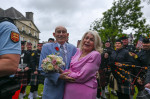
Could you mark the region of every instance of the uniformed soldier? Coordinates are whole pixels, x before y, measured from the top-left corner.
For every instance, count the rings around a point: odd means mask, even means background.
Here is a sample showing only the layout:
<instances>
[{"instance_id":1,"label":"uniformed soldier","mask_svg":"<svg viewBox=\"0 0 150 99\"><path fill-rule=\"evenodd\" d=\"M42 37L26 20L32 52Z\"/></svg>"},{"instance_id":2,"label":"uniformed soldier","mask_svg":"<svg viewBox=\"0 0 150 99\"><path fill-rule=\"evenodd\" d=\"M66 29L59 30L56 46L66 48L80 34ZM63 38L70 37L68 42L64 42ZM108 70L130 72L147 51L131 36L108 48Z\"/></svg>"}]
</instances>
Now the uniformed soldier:
<instances>
[{"instance_id":1,"label":"uniformed soldier","mask_svg":"<svg viewBox=\"0 0 150 99\"><path fill-rule=\"evenodd\" d=\"M149 71L150 65L150 45L149 47L150 42L148 38L143 38L143 48L138 54L137 62L138 64L136 65L143 67L147 67ZM145 81L146 75L147 73L147 75L148 76L147 71L148 70L142 69L143 70L139 69L136 69L138 74L140 71L139 77L141 77L137 80L137 84L138 92L139 92L137 96L138 99L139 97L139 95L141 99L142 99L140 95L142 91L143 91L144 87L144 84L149 82L147 81L149 80L146 80ZM144 96L143 99L145 99ZM149 78L147 77L147 79Z\"/></svg>"},{"instance_id":2,"label":"uniformed soldier","mask_svg":"<svg viewBox=\"0 0 150 99\"><path fill-rule=\"evenodd\" d=\"M128 45L128 37L124 36L120 38L123 44L123 48L127 49L129 52L135 52L136 49L134 45Z\"/></svg>"},{"instance_id":3,"label":"uniformed soldier","mask_svg":"<svg viewBox=\"0 0 150 99\"><path fill-rule=\"evenodd\" d=\"M127 50L121 47L123 47L122 41L119 39L120 40L116 40L115 45L116 50L112 51L111 57L110 55L109 66L111 67L111 71L117 81L117 89L116 87L118 99L130 99L131 90L130 85L129 81L130 83L132 80L130 76L131 75L126 74L124 71L132 72L130 70L130 68L127 68L122 65L122 64L127 63L134 64L134 60L130 57L128 50ZM116 62L122 63L120 64L116 64ZM129 80L127 80L123 79L125 78Z\"/></svg>"},{"instance_id":4,"label":"uniformed soldier","mask_svg":"<svg viewBox=\"0 0 150 99\"><path fill-rule=\"evenodd\" d=\"M16 73L16 77L19 77L21 82L22 86L19 96L20 99L24 99L23 98L26 94L26 90L25 92L26 87L29 83L30 81L30 77L31 73L30 72L31 64L30 60L32 51L32 44L29 42L27 42L26 47L27 47L27 51L23 49L25 48L25 42L22 42L21 49L22 47L22 52L20 61L20 65L17 70L19 72Z\"/></svg>"},{"instance_id":5,"label":"uniformed soldier","mask_svg":"<svg viewBox=\"0 0 150 99\"><path fill-rule=\"evenodd\" d=\"M123 48L129 51L129 55L134 59L138 58L137 57L136 50L136 48L133 44L131 45L128 44L128 37L126 36L124 36L120 38L123 44ZM133 99L133 95L134 93L130 95L130 99Z\"/></svg>"},{"instance_id":6,"label":"uniformed soldier","mask_svg":"<svg viewBox=\"0 0 150 99\"><path fill-rule=\"evenodd\" d=\"M39 78L39 73L41 72L38 72L39 60L41 52L41 51L43 44L44 43L38 43L37 47L38 49L37 50L32 52L31 57L31 76L30 83L31 87L29 96L27 97L30 99L36 98L39 97L38 94L38 88L39 80L42 80L42 78L40 78L41 76ZM43 83L44 81L44 76L41 77L43 77Z\"/></svg>"},{"instance_id":7,"label":"uniformed soldier","mask_svg":"<svg viewBox=\"0 0 150 99\"><path fill-rule=\"evenodd\" d=\"M102 88L101 97L106 98L105 93L108 94L109 93L108 90L107 85L108 85L110 73L108 69L109 69L108 66L108 60L113 50L111 47L111 44L109 40L105 42L105 46L104 51L101 56L101 63L99 71L100 75L100 85Z\"/></svg>"},{"instance_id":8,"label":"uniformed soldier","mask_svg":"<svg viewBox=\"0 0 150 99\"><path fill-rule=\"evenodd\" d=\"M13 74L16 72L19 62L21 51L20 34L17 28L14 24L13 20L7 17L0 17L0 99L12 99L12 96L15 92L21 86L16 86L17 82L14 81L14 75L10 75Z\"/></svg>"}]
</instances>

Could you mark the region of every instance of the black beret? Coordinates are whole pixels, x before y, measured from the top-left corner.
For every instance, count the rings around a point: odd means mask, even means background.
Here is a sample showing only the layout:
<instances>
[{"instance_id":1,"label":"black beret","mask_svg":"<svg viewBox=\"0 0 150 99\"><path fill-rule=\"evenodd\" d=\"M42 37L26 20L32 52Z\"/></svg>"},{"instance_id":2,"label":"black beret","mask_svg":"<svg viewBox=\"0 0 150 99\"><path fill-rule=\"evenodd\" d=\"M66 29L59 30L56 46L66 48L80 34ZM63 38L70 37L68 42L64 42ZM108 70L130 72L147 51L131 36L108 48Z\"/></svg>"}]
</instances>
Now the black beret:
<instances>
[{"instance_id":1,"label":"black beret","mask_svg":"<svg viewBox=\"0 0 150 99\"><path fill-rule=\"evenodd\" d=\"M116 42L118 42L122 43L122 40L121 42L122 39L117 39Z\"/></svg>"},{"instance_id":2,"label":"black beret","mask_svg":"<svg viewBox=\"0 0 150 99\"><path fill-rule=\"evenodd\" d=\"M106 42L110 43L110 40L108 40L104 43L108 43Z\"/></svg>"},{"instance_id":3,"label":"black beret","mask_svg":"<svg viewBox=\"0 0 150 99\"><path fill-rule=\"evenodd\" d=\"M54 40L54 38L49 38L48 41L52 40L53 42Z\"/></svg>"},{"instance_id":4,"label":"black beret","mask_svg":"<svg viewBox=\"0 0 150 99\"><path fill-rule=\"evenodd\" d=\"M128 37L124 36L120 38L121 40L128 39Z\"/></svg>"},{"instance_id":5,"label":"black beret","mask_svg":"<svg viewBox=\"0 0 150 99\"><path fill-rule=\"evenodd\" d=\"M25 45L25 42L27 41L21 41L21 45Z\"/></svg>"}]
</instances>

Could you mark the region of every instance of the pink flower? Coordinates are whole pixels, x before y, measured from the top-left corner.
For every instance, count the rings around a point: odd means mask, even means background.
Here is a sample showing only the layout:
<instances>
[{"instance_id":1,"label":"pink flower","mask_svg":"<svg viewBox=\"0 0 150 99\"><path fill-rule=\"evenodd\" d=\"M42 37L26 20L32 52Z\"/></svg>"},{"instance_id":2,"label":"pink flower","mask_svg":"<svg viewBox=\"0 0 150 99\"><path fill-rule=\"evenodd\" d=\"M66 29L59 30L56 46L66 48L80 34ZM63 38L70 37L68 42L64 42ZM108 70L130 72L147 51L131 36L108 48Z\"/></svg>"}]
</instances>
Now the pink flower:
<instances>
[{"instance_id":1,"label":"pink flower","mask_svg":"<svg viewBox=\"0 0 150 99\"><path fill-rule=\"evenodd\" d=\"M52 60L52 64L55 65L56 65L56 60Z\"/></svg>"}]
</instances>

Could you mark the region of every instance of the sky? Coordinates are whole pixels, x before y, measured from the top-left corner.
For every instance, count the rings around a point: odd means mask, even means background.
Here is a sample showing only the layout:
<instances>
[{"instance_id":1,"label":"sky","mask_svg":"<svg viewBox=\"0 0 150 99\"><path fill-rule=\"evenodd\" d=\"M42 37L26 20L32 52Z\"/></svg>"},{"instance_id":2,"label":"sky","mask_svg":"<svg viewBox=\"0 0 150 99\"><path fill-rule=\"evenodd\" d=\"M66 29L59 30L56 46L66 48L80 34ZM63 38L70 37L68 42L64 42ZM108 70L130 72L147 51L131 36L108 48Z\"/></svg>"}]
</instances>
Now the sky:
<instances>
[{"instance_id":1,"label":"sky","mask_svg":"<svg viewBox=\"0 0 150 99\"><path fill-rule=\"evenodd\" d=\"M37 27L40 31L41 32L39 38L40 38L40 42L47 41L49 37L50 38L54 38L53 35L54 30L56 26L60 26L61 25L66 27L68 31L69 35L69 43L70 43L76 46L77 45L77 41L81 39L84 33L90 29L90 26L94 20L104 17L102 13L106 11L112 7L112 4L114 0L0 0L1 4L0 8L4 9L5 10L11 7L13 7L20 12L25 16L25 13L28 12L32 12L34 13L33 18L34 18L34 22ZM143 14L144 12L143 18L144 16L147 20L147 24L148 22L150 25L150 12L149 14L150 5L149 5L145 2L144 2L141 4L145 6L144 7L142 10Z\"/></svg>"}]
</instances>

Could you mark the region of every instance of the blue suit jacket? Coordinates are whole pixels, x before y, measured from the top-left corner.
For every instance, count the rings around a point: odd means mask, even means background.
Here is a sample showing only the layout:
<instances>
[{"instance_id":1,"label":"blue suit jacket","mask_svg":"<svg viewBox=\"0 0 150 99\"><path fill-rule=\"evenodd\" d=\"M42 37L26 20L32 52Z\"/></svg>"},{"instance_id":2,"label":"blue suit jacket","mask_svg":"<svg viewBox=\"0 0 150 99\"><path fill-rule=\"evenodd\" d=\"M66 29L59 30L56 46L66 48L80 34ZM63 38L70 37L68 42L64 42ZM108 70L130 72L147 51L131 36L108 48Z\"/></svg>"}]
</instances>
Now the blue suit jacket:
<instances>
[{"instance_id":1,"label":"blue suit jacket","mask_svg":"<svg viewBox=\"0 0 150 99\"><path fill-rule=\"evenodd\" d=\"M49 73L44 73L45 77L44 85L43 98L41 99L63 99L64 91L64 87L65 81L64 81L60 79L58 79L60 74L55 72L51 72ZM59 48L57 43L48 43L43 45L40 57L39 66L39 70L43 71L42 70L41 65L43 59L46 58L47 55L58 53L55 48L58 47L59 49L61 48ZM76 53L76 47L71 44L65 43L67 48L67 60L66 64L67 63L65 67L65 69L68 69L70 66L71 57ZM61 54L59 51L60 55L61 57Z\"/></svg>"}]
</instances>

